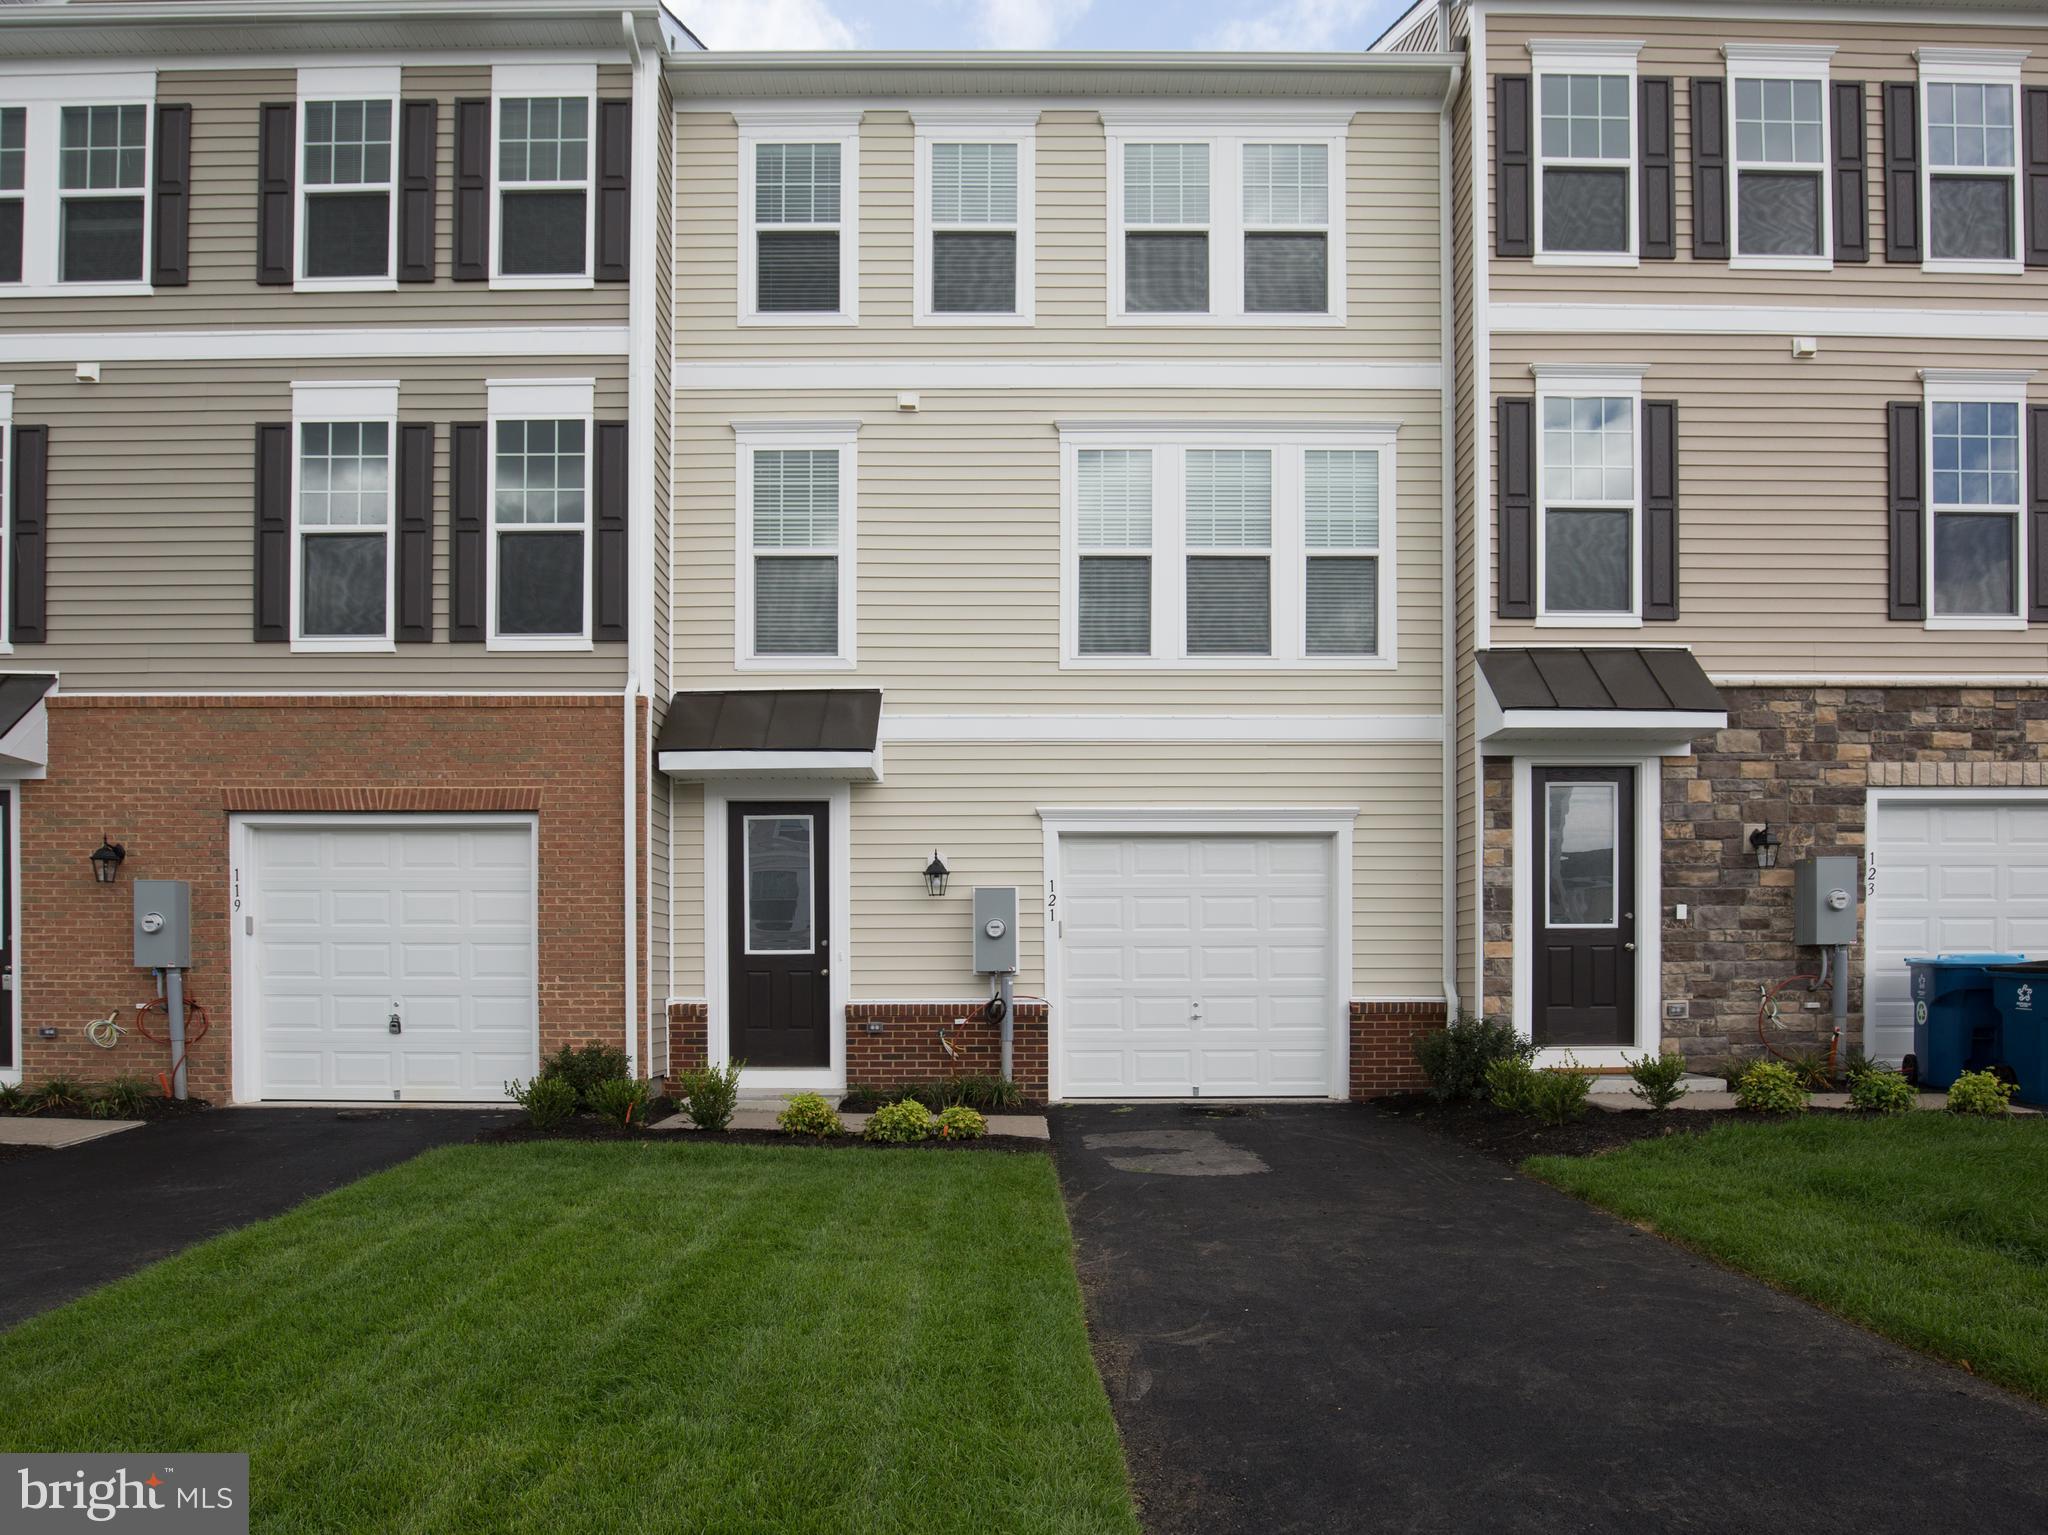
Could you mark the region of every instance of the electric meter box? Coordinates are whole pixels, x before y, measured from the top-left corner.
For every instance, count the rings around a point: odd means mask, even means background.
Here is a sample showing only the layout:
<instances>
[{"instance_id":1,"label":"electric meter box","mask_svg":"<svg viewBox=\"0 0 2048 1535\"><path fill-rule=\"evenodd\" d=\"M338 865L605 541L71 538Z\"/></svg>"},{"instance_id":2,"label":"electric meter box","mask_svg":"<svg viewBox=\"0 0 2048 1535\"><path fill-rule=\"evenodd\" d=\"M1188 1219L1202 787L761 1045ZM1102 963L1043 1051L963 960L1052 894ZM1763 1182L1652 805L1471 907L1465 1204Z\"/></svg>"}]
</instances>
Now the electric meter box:
<instances>
[{"instance_id":1,"label":"electric meter box","mask_svg":"<svg viewBox=\"0 0 2048 1535\"><path fill-rule=\"evenodd\" d=\"M137 880L133 884L135 966L144 969L183 969L191 967L190 884L182 880Z\"/></svg>"},{"instance_id":2,"label":"electric meter box","mask_svg":"<svg viewBox=\"0 0 2048 1535\"><path fill-rule=\"evenodd\" d=\"M981 974L1014 974L1018 968L1018 892L1016 887L978 887L973 891L974 951L974 969Z\"/></svg>"},{"instance_id":3,"label":"electric meter box","mask_svg":"<svg viewBox=\"0 0 2048 1535\"><path fill-rule=\"evenodd\" d=\"M1804 947L1831 947L1853 945L1857 942L1857 897L1860 869L1859 860L1853 856L1827 856L1804 859L1794 866L1795 944Z\"/></svg>"}]
</instances>

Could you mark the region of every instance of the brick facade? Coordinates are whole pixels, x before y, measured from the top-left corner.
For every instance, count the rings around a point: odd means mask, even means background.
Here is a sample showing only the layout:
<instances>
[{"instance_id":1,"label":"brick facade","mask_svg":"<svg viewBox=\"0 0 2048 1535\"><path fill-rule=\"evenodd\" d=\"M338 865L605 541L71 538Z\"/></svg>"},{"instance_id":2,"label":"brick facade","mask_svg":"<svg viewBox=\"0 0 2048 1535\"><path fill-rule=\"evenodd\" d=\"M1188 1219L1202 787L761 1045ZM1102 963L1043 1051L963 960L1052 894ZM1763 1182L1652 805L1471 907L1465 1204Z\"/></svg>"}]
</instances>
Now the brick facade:
<instances>
[{"instance_id":1,"label":"brick facade","mask_svg":"<svg viewBox=\"0 0 2048 1535\"><path fill-rule=\"evenodd\" d=\"M708 1004L704 1002L671 1002L668 1008L670 1034L669 1079L671 1084L681 1072L705 1068L708 1063Z\"/></svg>"},{"instance_id":2,"label":"brick facade","mask_svg":"<svg viewBox=\"0 0 2048 1535\"><path fill-rule=\"evenodd\" d=\"M132 963L130 885L136 877L190 880L195 931L188 994L210 1014L211 1032L193 1048L187 1072L193 1094L224 1102L231 1094L230 873L229 813L238 811L427 812L526 811L539 818L539 1005L541 1049L594 1039L618 1042L624 1027L621 726L618 697L128 698L58 694L48 700L49 772L21 786L21 904L17 965L26 1080L61 1074L93 1082L128 1073L152 1080L168 1065L165 1047L131 1035L109 1052L88 1042L83 1024L114 1010L126 1017L152 987ZM115 885L95 885L86 858L104 834L128 849Z\"/></svg>"},{"instance_id":3,"label":"brick facade","mask_svg":"<svg viewBox=\"0 0 2048 1535\"><path fill-rule=\"evenodd\" d=\"M1356 1100L1421 1089L1425 1084L1415 1053L1415 1043L1422 1034L1445 1025L1447 1013L1444 1003L1381 1003L1354 1001L1349 1004L1350 1044L1349 1096Z\"/></svg>"}]
</instances>

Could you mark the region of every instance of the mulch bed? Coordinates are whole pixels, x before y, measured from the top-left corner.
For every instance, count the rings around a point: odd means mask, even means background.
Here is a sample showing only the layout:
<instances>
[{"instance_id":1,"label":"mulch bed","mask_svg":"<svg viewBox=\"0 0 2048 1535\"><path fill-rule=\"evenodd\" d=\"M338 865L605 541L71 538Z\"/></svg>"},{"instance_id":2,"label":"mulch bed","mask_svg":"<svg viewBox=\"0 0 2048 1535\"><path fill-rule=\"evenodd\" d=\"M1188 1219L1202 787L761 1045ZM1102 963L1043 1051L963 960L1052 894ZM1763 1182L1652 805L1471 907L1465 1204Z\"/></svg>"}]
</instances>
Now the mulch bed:
<instances>
[{"instance_id":1,"label":"mulch bed","mask_svg":"<svg viewBox=\"0 0 2048 1535\"><path fill-rule=\"evenodd\" d=\"M1458 1141L1469 1148L1516 1166L1529 1157L1551 1155L1572 1157L1597 1155L1638 1141L1706 1132L1721 1123L1772 1121L1792 1116L1754 1114L1742 1111L1688 1110L1614 1112L1591 1108L1578 1119L1558 1127L1482 1104L1438 1103L1421 1094L1402 1094L1374 1101L1371 1111L1410 1122Z\"/></svg>"},{"instance_id":2,"label":"mulch bed","mask_svg":"<svg viewBox=\"0 0 2048 1535\"><path fill-rule=\"evenodd\" d=\"M563 1140L590 1142L621 1141L659 1141L676 1144L762 1145L819 1147L828 1149L1031 1152L1049 1151L1049 1143L1035 1138L992 1135L969 1141L930 1140L905 1146L868 1142L853 1133L825 1139L787 1134L776 1130L730 1129L721 1133L653 1128L673 1112L651 1115L647 1124L628 1128L591 1114L581 1114L544 1129L523 1122L486 1129L474 1138L476 1142L497 1144Z\"/></svg>"},{"instance_id":3,"label":"mulch bed","mask_svg":"<svg viewBox=\"0 0 2048 1535\"><path fill-rule=\"evenodd\" d=\"M132 1117L149 1122L182 1118L209 1110L212 1106L211 1101L198 1098L176 1099L153 1097L145 1099L138 1114L115 1116L124 1119ZM93 1114L87 1107L74 1110L40 1109L30 1114L15 1115L10 1117L75 1120L87 1120L105 1117Z\"/></svg>"}]
</instances>

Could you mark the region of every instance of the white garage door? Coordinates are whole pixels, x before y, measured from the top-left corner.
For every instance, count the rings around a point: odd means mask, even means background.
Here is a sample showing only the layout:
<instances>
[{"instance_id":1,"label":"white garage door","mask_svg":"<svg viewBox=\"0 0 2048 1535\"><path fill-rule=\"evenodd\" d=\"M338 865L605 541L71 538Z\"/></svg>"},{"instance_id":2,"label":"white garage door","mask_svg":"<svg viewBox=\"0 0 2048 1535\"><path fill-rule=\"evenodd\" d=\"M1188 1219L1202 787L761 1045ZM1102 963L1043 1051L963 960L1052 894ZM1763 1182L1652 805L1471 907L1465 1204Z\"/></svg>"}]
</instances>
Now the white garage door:
<instances>
[{"instance_id":1,"label":"white garage door","mask_svg":"<svg viewBox=\"0 0 2048 1535\"><path fill-rule=\"evenodd\" d=\"M1331 1092L1333 1022L1341 1002L1335 973L1333 843L1329 837L1069 836L1061 838L1061 989L1059 1090L1067 1097L1324 1096Z\"/></svg>"},{"instance_id":2,"label":"white garage door","mask_svg":"<svg viewBox=\"0 0 2048 1535\"><path fill-rule=\"evenodd\" d=\"M1868 1052L1893 1062L1911 1049L1912 1012L1905 958L1949 952L2013 952L2048 958L2048 801L1945 800L1893 799L1879 801L1870 834L1873 889L1866 909Z\"/></svg>"},{"instance_id":3,"label":"white garage door","mask_svg":"<svg viewBox=\"0 0 2048 1535\"><path fill-rule=\"evenodd\" d=\"M268 1099L502 1101L505 1081L533 1075L537 1051L532 830L523 824L385 826L252 828L250 857L255 873L251 920L257 1096Z\"/></svg>"}]
</instances>

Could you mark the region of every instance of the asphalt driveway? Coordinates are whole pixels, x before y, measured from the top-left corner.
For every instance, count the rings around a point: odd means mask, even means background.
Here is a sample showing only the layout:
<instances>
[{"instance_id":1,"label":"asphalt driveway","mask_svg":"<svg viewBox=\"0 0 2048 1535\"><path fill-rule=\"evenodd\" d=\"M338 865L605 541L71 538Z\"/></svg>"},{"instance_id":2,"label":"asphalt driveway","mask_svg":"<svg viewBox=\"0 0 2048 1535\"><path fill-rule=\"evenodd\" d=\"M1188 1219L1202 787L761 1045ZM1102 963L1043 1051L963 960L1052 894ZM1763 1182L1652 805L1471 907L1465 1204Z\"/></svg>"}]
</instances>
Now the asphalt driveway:
<instances>
[{"instance_id":1,"label":"asphalt driveway","mask_svg":"<svg viewBox=\"0 0 2048 1535\"><path fill-rule=\"evenodd\" d=\"M463 1141L507 1117L495 1111L413 1109L231 1108L153 1124L79 1145L0 1161L0 1327L9 1326L214 1235L269 1216L441 1144Z\"/></svg>"},{"instance_id":2,"label":"asphalt driveway","mask_svg":"<svg viewBox=\"0 0 2048 1535\"><path fill-rule=\"evenodd\" d=\"M1175 1105L1055 1110L1055 1149L1072 1219L1096 1347L1152 1535L1358 1531L1925 1531L1942 1528L2048 1529L2048 1413L1664 1243L1430 1132L1353 1107L1278 1105L1233 1118Z\"/></svg>"}]
</instances>

